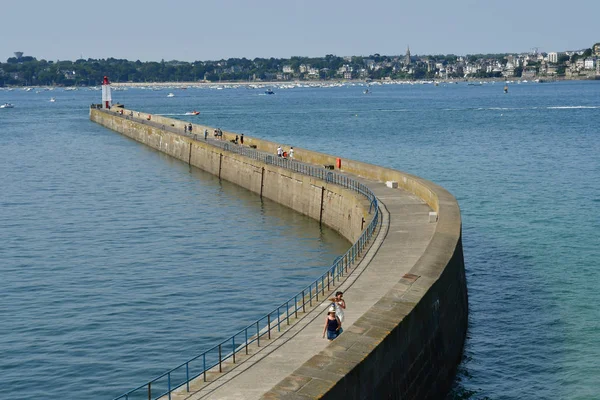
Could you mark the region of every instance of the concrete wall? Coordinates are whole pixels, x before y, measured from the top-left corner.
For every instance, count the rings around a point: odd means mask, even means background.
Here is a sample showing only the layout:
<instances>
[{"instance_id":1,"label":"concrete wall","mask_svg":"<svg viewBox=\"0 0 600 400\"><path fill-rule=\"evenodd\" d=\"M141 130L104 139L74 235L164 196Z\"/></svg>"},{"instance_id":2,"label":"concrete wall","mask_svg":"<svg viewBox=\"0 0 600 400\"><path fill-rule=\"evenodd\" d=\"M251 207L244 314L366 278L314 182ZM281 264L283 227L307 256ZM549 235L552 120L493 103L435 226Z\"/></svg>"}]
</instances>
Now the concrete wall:
<instances>
[{"instance_id":1,"label":"concrete wall","mask_svg":"<svg viewBox=\"0 0 600 400\"><path fill-rule=\"evenodd\" d=\"M454 197L444 189L430 182L402 172L351 160L341 160L341 170L376 181L397 181L401 187L423 199L438 215L435 232L425 252L410 271L366 314L361 317L325 350L279 384L264 398L306 398L296 390L302 385L313 384L322 399L432 399L443 398L449 389L461 357L467 327L468 307L461 234L460 210ZM318 220L320 209L320 193L325 187L326 199L323 216L324 221L352 241L359 235L362 218L367 216L368 204L353 193L320 181L212 148L184 137L146 126L95 110L91 110L91 119L132 138L213 173L222 177L258 193L263 178L263 195ZM295 159L316 164L336 165L337 157L295 147ZM275 153L278 144L245 136L245 145L255 145L260 150ZM168 126L172 124L183 131L183 122L153 116L152 120ZM200 134L206 127L212 134L212 128L194 124L194 133ZM232 139L236 134L224 132L224 139Z\"/></svg>"},{"instance_id":2,"label":"concrete wall","mask_svg":"<svg viewBox=\"0 0 600 400\"><path fill-rule=\"evenodd\" d=\"M186 136L166 131L160 127L138 122L136 111L133 119L123 117L114 112L90 109L91 120L128 137L245 188L297 211L321 222L337 231L351 242L356 241L362 232L363 218L369 223L371 217L368 213L369 205L367 200L353 192L332 184L298 173L254 160L244 156L218 149L201 141L193 140ZM183 132L184 122L152 116L151 121L160 125L173 126ZM196 125L193 132L201 133L204 127ZM141 113L139 117L146 121L148 114ZM129 115L129 110L122 110L125 116ZM324 207L321 213L321 203Z\"/></svg>"}]
</instances>

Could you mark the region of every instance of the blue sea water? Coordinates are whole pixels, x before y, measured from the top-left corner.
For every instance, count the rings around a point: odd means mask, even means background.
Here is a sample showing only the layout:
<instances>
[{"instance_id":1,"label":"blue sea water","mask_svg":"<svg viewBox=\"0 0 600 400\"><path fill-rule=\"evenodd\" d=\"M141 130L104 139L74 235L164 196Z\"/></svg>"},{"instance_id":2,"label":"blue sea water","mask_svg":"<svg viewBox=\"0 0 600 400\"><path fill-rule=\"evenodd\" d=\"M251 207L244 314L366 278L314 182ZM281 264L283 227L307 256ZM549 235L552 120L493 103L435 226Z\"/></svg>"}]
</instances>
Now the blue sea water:
<instances>
[{"instance_id":1,"label":"blue sea water","mask_svg":"<svg viewBox=\"0 0 600 400\"><path fill-rule=\"evenodd\" d=\"M141 383L218 340L231 319L254 320L321 271L348 244L309 220L205 174L88 122L86 105L99 101L99 91L53 92L58 102L48 103L48 92L0 92L0 104L10 100L17 108L0 111L0 175L3 179L0 213L0 267L3 304L0 310L0 397L39 398L56 396L76 398L74 390L85 390L88 398L108 398ZM167 92L133 89L113 93L113 98L132 108L160 114L182 114L197 108L199 117L176 116L257 137L399 169L437 182L456 196L461 205L470 312L465 354L450 398L493 399L587 399L600 397L600 323L599 220L600 192L600 82L514 83L504 95L502 83L471 86L464 84L374 86L367 96L360 87L276 89L275 95L261 97L262 91L242 88L221 90L193 89L175 91L175 98L166 98Z\"/></svg>"}]
</instances>

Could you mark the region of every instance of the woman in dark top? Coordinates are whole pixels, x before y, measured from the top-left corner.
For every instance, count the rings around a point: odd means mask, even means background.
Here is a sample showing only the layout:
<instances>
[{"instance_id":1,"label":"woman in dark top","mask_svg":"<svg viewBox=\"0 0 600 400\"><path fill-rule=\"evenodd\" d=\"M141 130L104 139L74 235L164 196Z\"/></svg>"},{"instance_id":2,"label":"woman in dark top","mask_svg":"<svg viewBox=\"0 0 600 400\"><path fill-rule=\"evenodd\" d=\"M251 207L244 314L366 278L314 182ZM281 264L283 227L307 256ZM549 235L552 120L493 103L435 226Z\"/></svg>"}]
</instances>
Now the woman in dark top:
<instances>
[{"instance_id":1,"label":"woman in dark top","mask_svg":"<svg viewBox=\"0 0 600 400\"><path fill-rule=\"evenodd\" d=\"M323 339L327 332L327 339L331 341L336 338L339 334L342 326L340 319L336 315L335 310L333 306L329 308L327 317L326 318L323 333Z\"/></svg>"}]
</instances>

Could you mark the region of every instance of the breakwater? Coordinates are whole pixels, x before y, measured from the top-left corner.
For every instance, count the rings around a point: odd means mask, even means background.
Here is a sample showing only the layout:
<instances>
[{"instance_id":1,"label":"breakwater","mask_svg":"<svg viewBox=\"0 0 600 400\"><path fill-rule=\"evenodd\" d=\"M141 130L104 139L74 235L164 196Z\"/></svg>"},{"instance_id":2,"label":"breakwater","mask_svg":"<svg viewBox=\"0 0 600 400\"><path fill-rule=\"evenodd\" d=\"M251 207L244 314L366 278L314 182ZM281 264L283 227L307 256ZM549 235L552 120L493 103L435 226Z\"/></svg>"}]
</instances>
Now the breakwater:
<instances>
[{"instance_id":1,"label":"breakwater","mask_svg":"<svg viewBox=\"0 0 600 400\"><path fill-rule=\"evenodd\" d=\"M271 398L293 393L297 396L335 398L343 396L351 398L437 398L447 391L462 352L467 320L467 300L462 251L460 213L455 200L448 192L436 185L401 172L301 149L295 149L296 158L321 168L325 165L338 165L343 171L371 181L374 185L383 181L394 181L405 191L421 200L434 212L433 233L423 237L425 251L411 262L405 273L398 272L397 283L380 295L380 299L322 354L316 354L311 367L300 368L264 394ZM370 204L360 197L331 183L226 151L170 130L183 132L183 122L160 117L134 114L128 118L114 112L91 109L90 116L92 120L152 147L279 202L331 226L352 242L361 234ZM276 144L247 137L245 143L274 154ZM200 135L206 127L195 125L193 131ZM390 235L382 239L389 243L394 238ZM224 132L225 139L231 139L232 133ZM385 262L374 257L370 263ZM390 212L390 220L398 217ZM399 264L403 260L390 260ZM318 362L325 357L327 362ZM392 245L403 246L401 242Z\"/></svg>"}]
</instances>

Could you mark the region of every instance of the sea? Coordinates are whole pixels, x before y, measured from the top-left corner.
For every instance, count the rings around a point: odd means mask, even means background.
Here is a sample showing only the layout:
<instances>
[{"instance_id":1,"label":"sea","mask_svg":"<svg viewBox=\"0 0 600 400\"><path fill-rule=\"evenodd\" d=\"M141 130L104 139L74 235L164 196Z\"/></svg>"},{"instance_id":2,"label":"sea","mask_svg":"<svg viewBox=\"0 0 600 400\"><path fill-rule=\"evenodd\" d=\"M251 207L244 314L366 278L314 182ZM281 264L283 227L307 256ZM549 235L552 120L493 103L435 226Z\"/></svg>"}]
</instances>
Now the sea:
<instances>
[{"instance_id":1,"label":"sea","mask_svg":"<svg viewBox=\"0 0 600 400\"><path fill-rule=\"evenodd\" d=\"M350 243L314 221L88 121L88 105L100 102L100 90L30 90L0 90L0 104L13 103L14 109L0 109L0 391L2 399L111 399L169 370L263 316L320 275ZM309 87L271 86L274 94L266 96L264 87L162 88L130 88L113 91L113 100L135 110L166 115L281 143L402 170L441 184L457 198L462 212L463 240L469 298L469 327L463 356L449 399L600 399L600 217L600 81L536 82L512 81L504 94L505 83L375 84L314 85ZM185 112L200 111L198 116L185 116Z\"/></svg>"}]
</instances>

